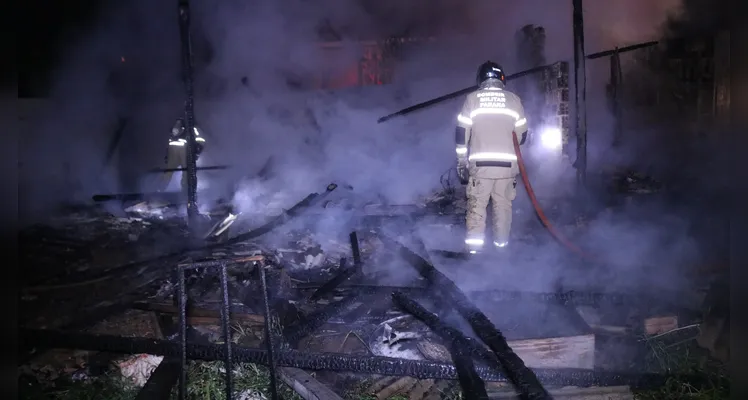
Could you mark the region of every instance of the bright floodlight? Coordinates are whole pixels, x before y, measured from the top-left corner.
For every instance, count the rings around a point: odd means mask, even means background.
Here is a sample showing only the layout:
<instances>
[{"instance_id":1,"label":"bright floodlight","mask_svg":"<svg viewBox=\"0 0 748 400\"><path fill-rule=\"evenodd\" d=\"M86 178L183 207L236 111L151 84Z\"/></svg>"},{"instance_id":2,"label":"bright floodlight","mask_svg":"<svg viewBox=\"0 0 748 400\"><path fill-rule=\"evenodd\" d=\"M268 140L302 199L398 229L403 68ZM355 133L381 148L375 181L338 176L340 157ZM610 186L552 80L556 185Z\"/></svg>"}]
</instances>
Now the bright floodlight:
<instances>
[{"instance_id":1,"label":"bright floodlight","mask_svg":"<svg viewBox=\"0 0 748 400\"><path fill-rule=\"evenodd\" d=\"M561 147L562 143L562 131L558 128L545 128L541 133L541 142L543 146L548 149L557 149Z\"/></svg>"}]
</instances>

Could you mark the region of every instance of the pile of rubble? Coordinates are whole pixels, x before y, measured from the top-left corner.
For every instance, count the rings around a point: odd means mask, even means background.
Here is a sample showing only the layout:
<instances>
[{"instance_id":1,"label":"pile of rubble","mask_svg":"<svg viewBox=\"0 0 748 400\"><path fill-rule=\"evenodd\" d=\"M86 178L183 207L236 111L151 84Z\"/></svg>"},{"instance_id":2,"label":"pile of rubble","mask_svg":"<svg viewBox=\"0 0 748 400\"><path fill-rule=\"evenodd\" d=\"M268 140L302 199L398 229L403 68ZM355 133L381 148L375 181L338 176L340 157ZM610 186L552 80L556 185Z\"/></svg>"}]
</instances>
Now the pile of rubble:
<instances>
[{"instance_id":1,"label":"pile of rubble","mask_svg":"<svg viewBox=\"0 0 748 400\"><path fill-rule=\"evenodd\" d=\"M423 248L413 252L369 223L365 229L348 234L318 236L302 223L291 225L269 245L267 234L312 208L329 206L325 195L335 189L331 184L326 193L311 195L264 225L249 232L196 245L185 240L190 235L182 218L166 218L167 210L154 212L152 207L129 208L127 218L103 214L73 214L55 230L37 228L25 238L37 235L36 247L56 238L51 248L76 249L70 238L77 237L81 254L97 248L116 261L117 244L128 243L124 258L140 260L126 263L104 262L91 254L69 263L64 272L39 272L54 268L39 246L33 253L36 278L25 290L22 306L24 339L33 346L60 347L136 353L133 357L115 360L121 373L148 387L158 374L153 370L166 369L181 358L224 361L231 372L236 361L269 365L272 377L276 376L306 398L336 399L353 385L381 399L405 393L410 399L440 398L446 392L461 389L467 398L481 398L486 392L499 396L519 393L547 399L549 390L559 398L574 391L623 398L630 396L629 385L657 384L665 378L652 373L600 371L599 338L587 321L596 318L599 326L612 324L600 320L602 310L623 307L621 297L575 293L464 293L430 263ZM453 191L434 197L421 206L404 209L369 206L352 212L352 217L393 217L425 212L448 214L457 207ZM382 286L387 268L398 262L412 271L410 282L396 287ZM619 322L624 332L644 330L639 320ZM205 226L214 226L232 212L225 209ZM592 308L593 317L581 317L576 307ZM174 371L163 385L171 388L180 376ZM630 350L628 361L639 354ZM551 325L564 328L540 330ZM522 311L511 305L524 304ZM471 330L475 337L462 334Z\"/></svg>"}]
</instances>

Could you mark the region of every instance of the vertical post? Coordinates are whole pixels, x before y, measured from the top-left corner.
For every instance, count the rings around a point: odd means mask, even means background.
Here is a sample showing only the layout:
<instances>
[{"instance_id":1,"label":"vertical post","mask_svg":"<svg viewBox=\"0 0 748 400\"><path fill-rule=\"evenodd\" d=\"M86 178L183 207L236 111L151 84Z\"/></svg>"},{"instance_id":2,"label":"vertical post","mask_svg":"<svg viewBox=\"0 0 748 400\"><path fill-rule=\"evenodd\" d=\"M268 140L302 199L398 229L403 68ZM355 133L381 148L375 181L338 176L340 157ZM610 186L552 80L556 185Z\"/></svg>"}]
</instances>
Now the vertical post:
<instances>
[{"instance_id":1,"label":"vertical post","mask_svg":"<svg viewBox=\"0 0 748 400\"><path fill-rule=\"evenodd\" d=\"M586 77L584 39L584 26L582 0L572 0L573 12L574 59L575 85L575 92L574 101L576 120L576 161L573 163L577 171L577 180L580 185L584 187L586 181L587 147L586 106Z\"/></svg>"},{"instance_id":2,"label":"vertical post","mask_svg":"<svg viewBox=\"0 0 748 400\"><path fill-rule=\"evenodd\" d=\"M230 323L230 305L228 288L227 267L226 263L221 263L220 268L220 279L222 300L221 317L222 332L225 340L225 350L226 352L224 360L225 370L226 370L225 381L226 399L231 400L233 395L233 381L232 376L233 372L232 341Z\"/></svg>"},{"instance_id":3,"label":"vertical post","mask_svg":"<svg viewBox=\"0 0 748 400\"><path fill-rule=\"evenodd\" d=\"M186 96L185 105L185 128L187 132L187 164L186 168L188 189L187 192L189 222L193 223L198 214L196 190L197 186L196 165L196 152L194 106L192 72L192 58L190 40L190 13L188 0L178 0L178 7L181 47L183 76Z\"/></svg>"},{"instance_id":4,"label":"vertical post","mask_svg":"<svg viewBox=\"0 0 748 400\"><path fill-rule=\"evenodd\" d=\"M180 358L180 372L178 384L178 400L184 400L186 397L187 367L186 349L187 345L187 320L186 309L187 297L185 277L185 270L181 267L177 265L176 270L177 275L176 300L179 312L178 319L179 330Z\"/></svg>"},{"instance_id":5,"label":"vertical post","mask_svg":"<svg viewBox=\"0 0 748 400\"><path fill-rule=\"evenodd\" d=\"M614 54L610 58L610 72L609 93L608 93L611 110L614 118L614 131L613 146L619 146L622 142L622 134L623 136L622 124L621 105L622 73L618 49L616 46Z\"/></svg>"},{"instance_id":6,"label":"vertical post","mask_svg":"<svg viewBox=\"0 0 748 400\"><path fill-rule=\"evenodd\" d=\"M265 340L268 358L268 370L270 378L270 390L271 400L276 400L280 399L277 388L277 383L275 351L278 348L275 346L276 340L273 334L273 328L271 327L273 316L270 306L270 297L265 270L265 266L263 262L258 262L257 265L261 286L263 293Z\"/></svg>"}]
</instances>

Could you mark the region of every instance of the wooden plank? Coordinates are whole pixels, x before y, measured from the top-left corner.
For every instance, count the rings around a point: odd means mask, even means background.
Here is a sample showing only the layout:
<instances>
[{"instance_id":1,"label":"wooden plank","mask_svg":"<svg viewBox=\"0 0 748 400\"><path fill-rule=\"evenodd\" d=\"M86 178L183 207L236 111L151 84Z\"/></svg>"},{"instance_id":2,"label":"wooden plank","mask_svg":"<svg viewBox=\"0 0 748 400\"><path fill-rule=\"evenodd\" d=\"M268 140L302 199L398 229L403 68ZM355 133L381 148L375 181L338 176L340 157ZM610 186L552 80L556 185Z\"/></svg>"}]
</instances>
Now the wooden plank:
<instances>
[{"instance_id":1,"label":"wooden plank","mask_svg":"<svg viewBox=\"0 0 748 400\"><path fill-rule=\"evenodd\" d=\"M570 368L593 369L595 364L595 338L594 334L577 336L539 339L508 341L508 345L520 356L526 365L532 368Z\"/></svg>"},{"instance_id":2,"label":"wooden plank","mask_svg":"<svg viewBox=\"0 0 748 400\"><path fill-rule=\"evenodd\" d=\"M552 397L556 400L633 400L635 397L628 386L613 386L611 387L589 387L585 388L575 387L551 388L547 388ZM508 387L504 389L490 390L488 394L490 399L516 399L517 394L513 390Z\"/></svg>"},{"instance_id":3,"label":"wooden plank","mask_svg":"<svg viewBox=\"0 0 748 400\"><path fill-rule=\"evenodd\" d=\"M278 374L280 378L305 400L344 400L338 395L325 385L321 383L309 374L301 369L284 367L278 369Z\"/></svg>"},{"instance_id":4,"label":"wooden plank","mask_svg":"<svg viewBox=\"0 0 748 400\"><path fill-rule=\"evenodd\" d=\"M578 336L507 341L507 343L522 359L526 365L532 368L568 368L593 369L595 364L595 335L589 334ZM445 346L429 341L422 341L418 343L419 352L429 360L443 362L453 362Z\"/></svg>"},{"instance_id":5,"label":"wooden plank","mask_svg":"<svg viewBox=\"0 0 748 400\"><path fill-rule=\"evenodd\" d=\"M215 321L220 324L220 311L194 307L187 309L188 321L192 321L196 324L214 324L210 321ZM141 303L135 303L134 308L136 309L166 314L178 314L178 308L172 304L166 303ZM261 315L231 312L231 320L246 322L254 324L264 324L264 317Z\"/></svg>"},{"instance_id":6,"label":"wooden plank","mask_svg":"<svg viewBox=\"0 0 748 400\"><path fill-rule=\"evenodd\" d=\"M665 333L673 330L678 328L678 316L662 316L660 317L651 317L644 320L644 330L647 335L656 335Z\"/></svg>"}]
</instances>

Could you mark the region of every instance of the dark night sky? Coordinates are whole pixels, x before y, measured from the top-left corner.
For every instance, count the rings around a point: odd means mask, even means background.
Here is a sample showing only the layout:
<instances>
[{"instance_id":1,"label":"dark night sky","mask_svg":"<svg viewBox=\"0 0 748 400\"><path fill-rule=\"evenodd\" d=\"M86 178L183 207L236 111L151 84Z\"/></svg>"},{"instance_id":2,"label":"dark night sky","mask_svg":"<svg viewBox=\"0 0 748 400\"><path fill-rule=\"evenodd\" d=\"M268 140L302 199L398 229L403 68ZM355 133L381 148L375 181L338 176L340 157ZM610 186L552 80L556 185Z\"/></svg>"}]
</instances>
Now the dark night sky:
<instances>
[{"instance_id":1,"label":"dark night sky","mask_svg":"<svg viewBox=\"0 0 748 400\"><path fill-rule=\"evenodd\" d=\"M17 53L19 58L18 84L19 97L25 97L43 95L47 86L50 71L59 60L64 50L61 45L71 39L91 22L96 13L99 0L75 0L62 2L50 0L29 0L21 4L21 18L23 22L19 33Z\"/></svg>"}]
</instances>

